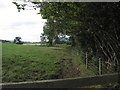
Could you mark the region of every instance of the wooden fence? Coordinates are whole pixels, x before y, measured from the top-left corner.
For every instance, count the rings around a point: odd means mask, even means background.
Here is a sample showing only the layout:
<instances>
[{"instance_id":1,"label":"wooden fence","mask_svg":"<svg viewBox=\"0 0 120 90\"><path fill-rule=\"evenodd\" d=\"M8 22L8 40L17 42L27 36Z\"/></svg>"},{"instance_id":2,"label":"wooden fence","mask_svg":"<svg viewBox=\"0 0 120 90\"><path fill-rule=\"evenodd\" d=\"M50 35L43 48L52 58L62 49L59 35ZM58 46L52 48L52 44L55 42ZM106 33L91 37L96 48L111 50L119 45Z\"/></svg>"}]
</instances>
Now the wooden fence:
<instances>
[{"instance_id":1,"label":"wooden fence","mask_svg":"<svg viewBox=\"0 0 120 90\"><path fill-rule=\"evenodd\" d=\"M63 79L47 80L38 81L28 82L11 83L4 83L0 84L1 87L2 85L2 88L72 88L81 87L95 85L101 85L111 83L118 82L120 79L120 74L116 73L115 74L103 75L94 76L90 77L83 77L85 78L81 77L75 78Z\"/></svg>"}]
</instances>

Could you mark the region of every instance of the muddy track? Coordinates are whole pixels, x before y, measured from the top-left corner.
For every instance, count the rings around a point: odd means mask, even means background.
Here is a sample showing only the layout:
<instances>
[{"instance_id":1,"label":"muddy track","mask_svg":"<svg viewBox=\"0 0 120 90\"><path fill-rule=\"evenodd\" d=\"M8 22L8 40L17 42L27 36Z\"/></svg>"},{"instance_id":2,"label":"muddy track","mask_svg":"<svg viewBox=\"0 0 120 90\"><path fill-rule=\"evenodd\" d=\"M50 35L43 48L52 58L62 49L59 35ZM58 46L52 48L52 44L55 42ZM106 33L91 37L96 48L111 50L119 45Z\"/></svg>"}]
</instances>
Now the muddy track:
<instances>
[{"instance_id":1,"label":"muddy track","mask_svg":"<svg viewBox=\"0 0 120 90\"><path fill-rule=\"evenodd\" d=\"M64 62L64 66L63 64L64 68L62 72L62 78L67 78L80 77L80 72L79 67L75 62L74 60L70 58L69 60L68 58L66 62Z\"/></svg>"}]
</instances>

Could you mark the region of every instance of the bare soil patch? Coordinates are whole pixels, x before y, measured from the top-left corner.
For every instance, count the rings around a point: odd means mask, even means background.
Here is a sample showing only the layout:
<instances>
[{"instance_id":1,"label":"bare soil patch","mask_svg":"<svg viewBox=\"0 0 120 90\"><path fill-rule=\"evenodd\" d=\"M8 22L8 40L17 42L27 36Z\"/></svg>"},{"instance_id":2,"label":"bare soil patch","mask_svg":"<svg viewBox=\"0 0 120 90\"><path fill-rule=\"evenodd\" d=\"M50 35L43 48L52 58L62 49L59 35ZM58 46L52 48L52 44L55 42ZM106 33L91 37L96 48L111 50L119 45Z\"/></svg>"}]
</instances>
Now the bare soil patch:
<instances>
[{"instance_id":1,"label":"bare soil patch","mask_svg":"<svg viewBox=\"0 0 120 90\"><path fill-rule=\"evenodd\" d=\"M68 58L67 62L64 62L64 64L62 74L62 78L69 78L80 77L80 71L79 67L75 62L74 60L70 58L69 60Z\"/></svg>"}]
</instances>

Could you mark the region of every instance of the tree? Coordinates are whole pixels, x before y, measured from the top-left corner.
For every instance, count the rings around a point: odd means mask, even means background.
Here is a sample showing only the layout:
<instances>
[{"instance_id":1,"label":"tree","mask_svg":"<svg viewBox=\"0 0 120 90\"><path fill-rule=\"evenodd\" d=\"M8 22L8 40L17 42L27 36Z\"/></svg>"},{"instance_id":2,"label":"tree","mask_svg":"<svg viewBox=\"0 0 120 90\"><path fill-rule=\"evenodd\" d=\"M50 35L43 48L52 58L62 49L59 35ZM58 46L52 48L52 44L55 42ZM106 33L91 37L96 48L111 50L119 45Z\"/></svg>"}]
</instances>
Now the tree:
<instances>
[{"instance_id":1,"label":"tree","mask_svg":"<svg viewBox=\"0 0 120 90\"><path fill-rule=\"evenodd\" d=\"M19 44L23 44L22 40L21 42L21 37L16 37L15 36L14 43Z\"/></svg>"},{"instance_id":2,"label":"tree","mask_svg":"<svg viewBox=\"0 0 120 90\"><path fill-rule=\"evenodd\" d=\"M52 46L55 39L56 35L55 27L53 26L54 22L50 20L46 23L46 26L44 26L44 33L47 37L49 41L49 45Z\"/></svg>"},{"instance_id":3,"label":"tree","mask_svg":"<svg viewBox=\"0 0 120 90\"><path fill-rule=\"evenodd\" d=\"M53 46L53 41L58 34L60 33L67 34L71 36L71 41L72 41L71 45L75 47L75 46L79 46L82 47L83 51L84 52L90 54L88 53L92 53L93 56L101 59L104 64L107 63L108 67L110 64L111 66L114 61L115 65L115 70L119 71L120 72L120 48L120 26L119 28L120 15L119 10L120 12L120 4L115 2L111 3L90 3L70 2L47 2L42 2L41 4L40 2L41 9L40 7L40 12L42 16L42 18L47 19L47 22L45 28L44 26L44 31L45 35L47 35L51 46L52 44Z\"/></svg>"},{"instance_id":4,"label":"tree","mask_svg":"<svg viewBox=\"0 0 120 90\"><path fill-rule=\"evenodd\" d=\"M45 25L56 27L54 26L57 25L59 26L56 28L60 28L54 31L58 33L60 32L65 33L70 35L72 39L72 46L79 46L79 45L83 48L85 52L92 52L95 57L98 57L105 61L104 62L104 63L106 62L110 64L113 62L113 57L116 63L115 63L117 68L120 68L120 62L119 58L120 54L120 39L119 32L120 34L119 19L120 21L119 13L120 7L119 3L86 3L72 2L68 3L64 2L58 3L50 3L46 2L41 4L41 11L42 17L48 19L48 23L50 21L55 21L55 23L50 23ZM48 27L51 28L53 27Z\"/></svg>"},{"instance_id":5,"label":"tree","mask_svg":"<svg viewBox=\"0 0 120 90\"><path fill-rule=\"evenodd\" d=\"M43 44L47 42L47 37L42 33L40 37L41 41L42 44L43 42Z\"/></svg>"}]
</instances>

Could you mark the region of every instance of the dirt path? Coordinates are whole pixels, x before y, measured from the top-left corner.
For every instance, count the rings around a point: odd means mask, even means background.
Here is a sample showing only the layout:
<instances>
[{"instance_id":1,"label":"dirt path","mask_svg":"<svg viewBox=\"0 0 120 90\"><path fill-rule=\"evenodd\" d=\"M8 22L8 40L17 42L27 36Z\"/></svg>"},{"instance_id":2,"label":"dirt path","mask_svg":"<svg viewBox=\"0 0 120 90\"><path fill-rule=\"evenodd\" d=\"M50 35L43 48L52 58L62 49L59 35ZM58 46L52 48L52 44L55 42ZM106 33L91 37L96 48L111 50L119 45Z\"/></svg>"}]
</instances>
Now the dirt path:
<instances>
[{"instance_id":1,"label":"dirt path","mask_svg":"<svg viewBox=\"0 0 120 90\"><path fill-rule=\"evenodd\" d=\"M64 68L62 74L63 78L67 78L80 77L80 71L78 67L79 67L75 62L73 59L71 59L67 60L64 64Z\"/></svg>"}]
</instances>

